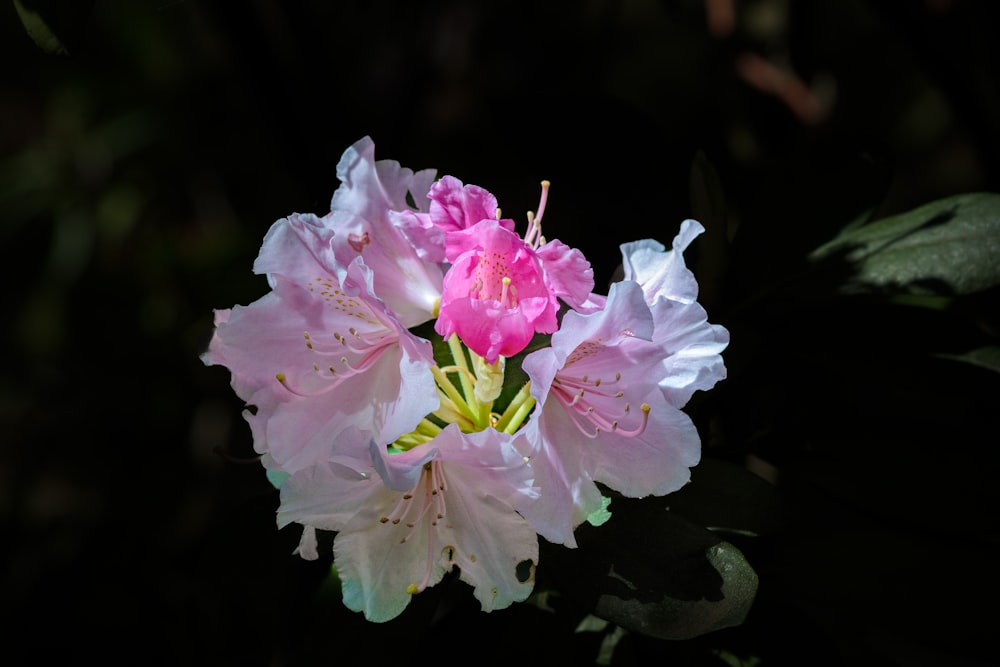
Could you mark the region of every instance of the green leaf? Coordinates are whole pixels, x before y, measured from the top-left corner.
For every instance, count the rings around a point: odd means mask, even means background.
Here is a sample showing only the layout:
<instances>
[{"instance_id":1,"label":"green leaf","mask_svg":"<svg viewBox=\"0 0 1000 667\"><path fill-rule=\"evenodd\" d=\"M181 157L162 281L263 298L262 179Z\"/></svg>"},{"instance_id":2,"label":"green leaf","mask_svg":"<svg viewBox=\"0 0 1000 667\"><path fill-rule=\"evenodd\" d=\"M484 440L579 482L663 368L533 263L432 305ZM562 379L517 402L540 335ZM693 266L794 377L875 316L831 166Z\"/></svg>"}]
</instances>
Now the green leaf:
<instances>
[{"instance_id":1,"label":"green leaf","mask_svg":"<svg viewBox=\"0 0 1000 667\"><path fill-rule=\"evenodd\" d=\"M935 356L947 359L950 359L964 362L1000 373L1000 346L991 345L974 349L964 354L940 354Z\"/></svg>"},{"instance_id":2,"label":"green leaf","mask_svg":"<svg viewBox=\"0 0 1000 667\"><path fill-rule=\"evenodd\" d=\"M628 630L662 639L687 639L743 623L755 597L758 583L756 573L737 548L709 531L668 510L668 498L631 499L615 496L613 500L616 510L612 519L599 528L584 523L577 530L578 549L549 546L551 550L540 557L541 567L564 594L596 615Z\"/></svg>"},{"instance_id":3,"label":"green leaf","mask_svg":"<svg viewBox=\"0 0 1000 667\"><path fill-rule=\"evenodd\" d=\"M705 558L723 578L720 599L683 600L664 596L659 599L645 600L637 596L612 594L601 595L595 607L595 614L608 619L621 627L662 639L680 640L693 638L717 630L738 625L743 622L755 596L758 584L757 576L738 549L728 542L722 542L704 551Z\"/></svg>"},{"instance_id":4,"label":"green leaf","mask_svg":"<svg viewBox=\"0 0 1000 667\"><path fill-rule=\"evenodd\" d=\"M852 276L843 291L891 290L920 294L972 294L1000 284L1000 193L968 193L938 200L904 213L845 228L833 239L809 255L812 262L844 260L851 268Z\"/></svg>"}]
</instances>

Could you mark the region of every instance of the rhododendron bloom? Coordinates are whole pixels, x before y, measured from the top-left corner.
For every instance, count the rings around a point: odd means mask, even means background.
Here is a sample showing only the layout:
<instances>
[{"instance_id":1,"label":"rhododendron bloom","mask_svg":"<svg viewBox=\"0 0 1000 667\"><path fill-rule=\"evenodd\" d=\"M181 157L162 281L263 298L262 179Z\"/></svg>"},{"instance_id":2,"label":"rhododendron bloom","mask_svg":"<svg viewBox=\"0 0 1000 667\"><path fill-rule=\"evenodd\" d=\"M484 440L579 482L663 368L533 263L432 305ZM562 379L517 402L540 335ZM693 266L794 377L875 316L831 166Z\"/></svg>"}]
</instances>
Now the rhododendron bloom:
<instances>
[{"instance_id":1,"label":"rhododendron bloom","mask_svg":"<svg viewBox=\"0 0 1000 667\"><path fill-rule=\"evenodd\" d=\"M551 336L551 345L529 354L521 365L531 379L531 391L538 404L538 415L528 424L527 451L543 494L529 514L539 532L552 541L574 546L573 529L603 504L597 481L630 497L667 494L678 489L689 480L689 470L700 458L700 439L689 417L667 401L658 385L663 349L653 341L653 319L638 283L622 282L612 285L604 310L589 314L566 312L560 330Z\"/></svg>"},{"instance_id":2,"label":"rhododendron bloom","mask_svg":"<svg viewBox=\"0 0 1000 667\"><path fill-rule=\"evenodd\" d=\"M501 356L511 356L523 350L536 333L551 333L557 329L557 304L544 281L540 260L517 234L503 228L495 221L485 220L466 230L449 235L448 249L466 249L454 258L454 264L446 275L440 313L436 325L436 331L446 339L455 333L471 349L492 364Z\"/></svg>"},{"instance_id":3,"label":"rhododendron bloom","mask_svg":"<svg viewBox=\"0 0 1000 667\"><path fill-rule=\"evenodd\" d=\"M326 457L338 433L351 426L365 429L388 442L404 433L438 405L431 368L433 361L430 344L402 327L394 315L374 294L372 270L359 260L338 268L330 248L331 231L311 220L295 217L276 221L266 236L254 270L267 273L273 290L251 305L216 312L216 331L202 360L230 368L235 393L257 410L246 415L254 434L254 448L287 471L294 471Z\"/></svg>"},{"instance_id":4,"label":"rhododendron bloom","mask_svg":"<svg viewBox=\"0 0 1000 667\"><path fill-rule=\"evenodd\" d=\"M440 300L443 270L437 259L422 256L414 245L406 223L406 214L426 213L429 206L427 195L434 173L432 169L414 173L394 161L374 159L374 144L367 136L346 150L337 166L337 175L342 183L332 197L331 212L322 218L323 224L336 232L330 243L341 268L349 266L356 257L362 256L366 265L372 270L374 291L392 310L399 321L408 328L434 318ZM411 200L415 209L411 209L407 200Z\"/></svg>"},{"instance_id":5,"label":"rhododendron bloom","mask_svg":"<svg viewBox=\"0 0 1000 667\"><path fill-rule=\"evenodd\" d=\"M728 342L728 331L709 322L697 299L697 284L681 255L702 227L686 220L670 251L652 239L622 245L625 279L612 285L607 296L594 293L593 271L583 254L558 240L546 240L540 228L550 186L543 180L541 200L522 237L488 190L447 175L432 183L433 171L413 172L392 161L375 161L372 140L365 138L346 150L336 168L340 182L327 215L293 214L274 223L265 238L253 270L267 275L271 291L252 305L216 311L216 330L202 360L229 368L235 392L253 408L247 414L258 453L280 495L278 525L299 524L304 529L296 553L307 559L320 555L316 531L334 531L333 556L345 604L376 622L399 616L412 597L456 570L486 612L526 599L533 587L539 536L572 547L576 527L604 507L600 484L632 497L668 494L686 483L700 456L700 439L692 420L681 410L695 391L708 389L726 376L720 353Z\"/></svg>"},{"instance_id":6,"label":"rhododendron bloom","mask_svg":"<svg viewBox=\"0 0 1000 667\"><path fill-rule=\"evenodd\" d=\"M452 424L430 442L394 455L357 432L349 434L336 457L290 476L281 488L280 526L295 521L308 526L306 537L315 528L337 531L333 550L342 585L344 603L374 621L387 621L400 613L413 595L439 582L446 573L457 566L461 579L470 584L484 611L499 609L527 598L533 586L538 547L536 532L515 509L531 499L535 492L531 484L532 470L511 444L512 436L491 429L464 435Z\"/></svg>"},{"instance_id":7,"label":"rhododendron bloom","mask_svg":"<svg viewBox=\"0 0 1000 667\"><path fill-rule=\"evenodd\" d=\"M481 216L496 215L495 199L481 188L469 193L470 188L454 178L440 181L431 188L431 218L445 232L445 257L452 265L445 277L440 313L434 329L446 339L454 333L473 351L491 363L522 351L536 333L549 334L557 329L558 298L564 298L571 306L584 305L593 287L593 271L581 253L559 242L545 243L540 230L548 188L545 182L537 216L529 215L529 228L523 240L505 221Z\"/></svg>"}]
</instances>

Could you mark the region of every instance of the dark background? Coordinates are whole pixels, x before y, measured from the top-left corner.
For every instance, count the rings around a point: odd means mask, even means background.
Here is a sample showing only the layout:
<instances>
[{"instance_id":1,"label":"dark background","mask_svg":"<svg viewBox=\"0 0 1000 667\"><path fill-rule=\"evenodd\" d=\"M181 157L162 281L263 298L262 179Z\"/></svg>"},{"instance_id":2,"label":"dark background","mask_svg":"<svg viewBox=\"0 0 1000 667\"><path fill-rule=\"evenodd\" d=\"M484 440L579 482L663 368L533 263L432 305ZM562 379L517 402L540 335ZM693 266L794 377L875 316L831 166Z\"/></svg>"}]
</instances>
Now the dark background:
<instances>
[{"instance_id":1,"label":"dark background","mask_svg":"<svg viewBox=\"0 0 1000 667\"><path fill-rule=\"evenodd\" d=\"M488 615L469 610L468 589L457 583L418 596L400 620L373 626L321 591L325 566L291 557L298 532L274 527L276 496L252 458L249 434L223 368L205 368L197 358L211 333L212 309L253 302L268 288L249 268L271 222L292 212L327 212L340 152L365 134L376 140L376 155L485 186L515 221L537 205L539 180L552 181L545 232L585 252L602 287L612 278L622 242L651 236L669 244L683 218L697 216L710 228L689 250L711 320L730 328L729 379L690 405L709 456L745 465L774 483L784 509L759 537L738 543L760 576L758 599L745 624L680 643L627 635L610 664L875 665L996 665L997 527L997 374L933 356L997 342L996 293L970 295L938 311L838 293L836 277L811 275L805 256L864 211L887 216L956 192L997 191L1000 154L998 9L986 1L763 0L736 2L732 25L708 11L727 3L684 0L545 2L374 2L142 0L75 4L54 14L68 54L47 53L30 39L10 1L0 7L0 260L6 268L0 407L0 604L11 664L49 664L56 657L134 664L381 664L400 660L481 661L491 656L524 664L595 664L600 633L574 633L576 618L525 605ZM791 99L755 85L755 58L793 74Z\"/></svg>"}]
</instances>

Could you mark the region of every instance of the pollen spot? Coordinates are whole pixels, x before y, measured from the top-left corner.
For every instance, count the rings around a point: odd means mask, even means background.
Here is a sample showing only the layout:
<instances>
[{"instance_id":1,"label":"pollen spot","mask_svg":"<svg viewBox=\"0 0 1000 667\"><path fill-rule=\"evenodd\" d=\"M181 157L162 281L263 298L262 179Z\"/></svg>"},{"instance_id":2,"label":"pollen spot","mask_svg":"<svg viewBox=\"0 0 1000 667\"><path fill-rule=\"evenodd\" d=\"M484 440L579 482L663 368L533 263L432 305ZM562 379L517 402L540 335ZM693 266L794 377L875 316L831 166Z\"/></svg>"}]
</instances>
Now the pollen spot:
<instances>
[{"instance_id":1,"label":"pollen spot","mask_svg":"<svg viewBox=\"0 0 1000 667\"><path fill-rule=\"evenodd\" d=\"M412 595L419 593L419 589L416 584L411 583L407 586L406 590L407 594Z\"/></svg>"}]
</instances>

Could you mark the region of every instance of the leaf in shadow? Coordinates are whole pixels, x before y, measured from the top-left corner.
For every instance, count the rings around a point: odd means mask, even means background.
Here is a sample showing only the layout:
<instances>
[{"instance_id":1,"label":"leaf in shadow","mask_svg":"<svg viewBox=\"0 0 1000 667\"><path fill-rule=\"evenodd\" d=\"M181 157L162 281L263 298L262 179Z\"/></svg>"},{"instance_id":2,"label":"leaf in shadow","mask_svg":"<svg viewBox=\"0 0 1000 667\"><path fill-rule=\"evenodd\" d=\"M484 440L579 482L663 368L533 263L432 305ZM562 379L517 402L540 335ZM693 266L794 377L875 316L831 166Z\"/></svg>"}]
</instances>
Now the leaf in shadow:
<instances>
[{"instance_id":1,"label":"leaf in shadow","mask_svg":"<svg viewBox=\"0 0 1000 667\"><path fill-rule=\"evenodd\" d=\"M757 575L738 549L715 534L670 511L666 498L631 499L614 496L611 503L612 519L600 527L584 525L577 530L578 548L572 550L545 544L546 553L541 558L556 587L598 616L630 630L660 639L686 639L743 623L756 594Z\"/></svg>"},{"instance_id":2,"label":"leaf in shadow","mask_svg":"<svg viewBox=\"0 0 1000 667\"><path fill-rule=\"evenodd\" d=\"M810 254L810 262L826 265L844 263L851 267L851 277L840 289L847 292L895 291L922 294L972 294L1000 284L1000 194L982 192L958 195L938 200L904 213L884 218L859 226L852 225Z\"/></svg>"}]
</instances>

